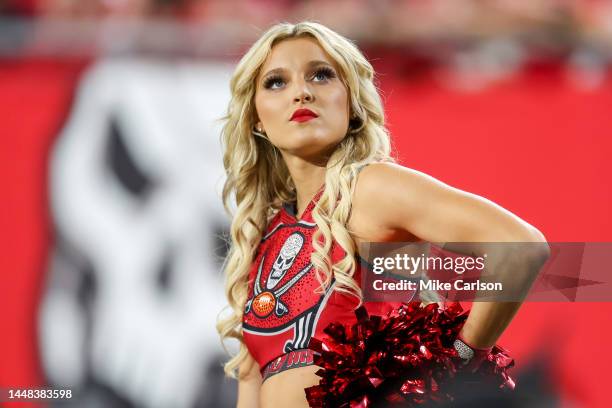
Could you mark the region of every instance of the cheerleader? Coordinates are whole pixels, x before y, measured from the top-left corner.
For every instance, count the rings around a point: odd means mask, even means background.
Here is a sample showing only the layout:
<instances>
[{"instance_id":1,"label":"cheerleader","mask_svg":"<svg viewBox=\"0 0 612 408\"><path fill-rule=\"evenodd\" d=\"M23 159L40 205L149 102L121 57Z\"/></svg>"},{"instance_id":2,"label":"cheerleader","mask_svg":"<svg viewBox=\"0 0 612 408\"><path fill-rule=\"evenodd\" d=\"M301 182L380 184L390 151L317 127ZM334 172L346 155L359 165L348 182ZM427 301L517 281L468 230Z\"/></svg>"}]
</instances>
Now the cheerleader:
<instances>
[{"instance_id":1,"label":"cheerleader","mask_svg":"<svg viewBox=\"0 0 612 408\"><path fill-rule=\"evenodd\" d=\"M230 81L231 97L222 133L226 179L223 192L224 203L231 216L231 246L224 268L227 298L232 312L217 323L221 339L234 338L240 342L239 352L225 364L226 374L238 379L238 407L308 407L305 389L319 384L317 357L312 346L331 323L356 324L355 309L362 304L361 269L357 260L359 244L367 242L536 242L526 264L541 263L548 257L546 241L538 230L505 209L481 197L461 191L416 170L397 165L390 155L389 135L385 127L383 106L375 85L373 68L354 43L319 23L277 24L264 33L240 60ZM453 343L457 356L474 365L486 357L519 308L521 303L476 302ZM364 302L364 311L370 315L384 315L400 306L396 303ZM526 268L514 271L514 279L530 283L535 276Z\"/></svg>"}]
</instances>

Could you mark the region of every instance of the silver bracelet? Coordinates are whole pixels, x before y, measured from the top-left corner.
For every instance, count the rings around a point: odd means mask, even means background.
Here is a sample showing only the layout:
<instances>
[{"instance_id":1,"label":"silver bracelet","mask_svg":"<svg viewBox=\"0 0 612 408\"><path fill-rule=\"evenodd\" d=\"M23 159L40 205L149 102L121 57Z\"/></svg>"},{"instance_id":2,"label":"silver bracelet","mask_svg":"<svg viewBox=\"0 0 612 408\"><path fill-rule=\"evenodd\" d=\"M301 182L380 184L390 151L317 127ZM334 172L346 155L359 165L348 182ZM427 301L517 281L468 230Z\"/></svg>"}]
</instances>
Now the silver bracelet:
<instances>
[{"instance_id":1,"label":"silver bracelet","mask_svg":"<svg viewBox=\"0 0 612 408\"><path fill-rule=\"evenodd\" d=\"M454 347L457 351L460 358L467 361L471 360L474 356L475 355L474 350L462 341L460 339L456 339L453 344Z\"/></svg>"}]
</instances>

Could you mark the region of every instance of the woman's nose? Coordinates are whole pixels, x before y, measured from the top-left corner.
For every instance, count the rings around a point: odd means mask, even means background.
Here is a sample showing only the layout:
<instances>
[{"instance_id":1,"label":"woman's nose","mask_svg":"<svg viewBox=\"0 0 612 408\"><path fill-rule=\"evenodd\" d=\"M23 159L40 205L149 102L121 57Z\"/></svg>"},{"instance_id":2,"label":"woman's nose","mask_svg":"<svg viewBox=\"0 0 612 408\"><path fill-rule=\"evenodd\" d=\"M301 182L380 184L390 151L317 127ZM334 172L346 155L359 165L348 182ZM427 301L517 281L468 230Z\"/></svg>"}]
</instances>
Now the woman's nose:
<instances>
[{"instance_id":1,"label":"woman's nose","mask_svg":"<svg viewBox=\"0 0 612 408\"><path fill-rule=\"evenodd\" d=\"M309 88L308 84L304 81L299 81L301 82L298 82L296 93L294 99L295 102L311 102L314 100L314 96L310 89Z\"/></svg>"}]
</instances>

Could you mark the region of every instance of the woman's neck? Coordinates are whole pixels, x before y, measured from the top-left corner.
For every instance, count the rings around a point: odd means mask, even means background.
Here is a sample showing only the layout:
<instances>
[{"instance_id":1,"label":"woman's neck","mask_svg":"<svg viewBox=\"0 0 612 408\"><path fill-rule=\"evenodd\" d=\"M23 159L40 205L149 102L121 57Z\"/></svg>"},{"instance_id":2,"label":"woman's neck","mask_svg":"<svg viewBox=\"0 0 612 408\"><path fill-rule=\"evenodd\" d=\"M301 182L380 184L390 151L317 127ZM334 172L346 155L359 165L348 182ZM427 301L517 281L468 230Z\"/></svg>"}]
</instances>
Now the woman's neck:
<instances>
[{"instance_id":1,"label":"woman's neck","mask_svg":"<svg viewBox=\"0 0 612 408\"><path fill-rule=\"evenodd\" d=\"M324 183L326 171L326 163L314 163L299 157L286 155L284 158L289 172L292 178L296 188L297 201L296 206L296 215L301 216L305 208Z\"/></svg>"}]
</instances>

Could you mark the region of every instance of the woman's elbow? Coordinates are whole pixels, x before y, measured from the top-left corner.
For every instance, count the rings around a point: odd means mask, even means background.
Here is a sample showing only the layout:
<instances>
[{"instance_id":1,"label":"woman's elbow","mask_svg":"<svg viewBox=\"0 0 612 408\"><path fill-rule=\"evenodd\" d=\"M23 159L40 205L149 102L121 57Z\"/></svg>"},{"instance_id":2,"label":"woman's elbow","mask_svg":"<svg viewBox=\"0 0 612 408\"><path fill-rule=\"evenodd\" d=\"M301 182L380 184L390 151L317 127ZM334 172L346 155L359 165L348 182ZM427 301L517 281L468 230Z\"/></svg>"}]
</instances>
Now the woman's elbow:
<instances>
[{"instance_id":1,"label":"woman's elbow","mask_svg":"<svg viewBox=\"0 0 612 408\"><path fill-rule=\"evenodd\" d=\"M551 252L549 245L543 233L534 227L530 226L520 237L517 237L516 241L521 243L520 248L521 258L528 262L529 264L537 266L536 271L539 272L540 267L546 263L550 256Z\"/></svg>"}]
</instances>

